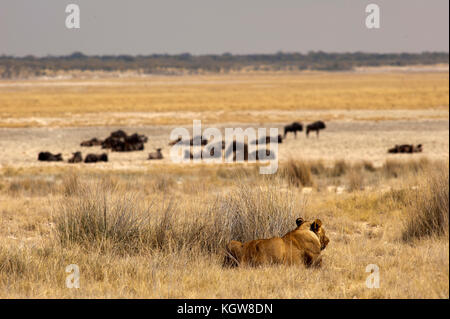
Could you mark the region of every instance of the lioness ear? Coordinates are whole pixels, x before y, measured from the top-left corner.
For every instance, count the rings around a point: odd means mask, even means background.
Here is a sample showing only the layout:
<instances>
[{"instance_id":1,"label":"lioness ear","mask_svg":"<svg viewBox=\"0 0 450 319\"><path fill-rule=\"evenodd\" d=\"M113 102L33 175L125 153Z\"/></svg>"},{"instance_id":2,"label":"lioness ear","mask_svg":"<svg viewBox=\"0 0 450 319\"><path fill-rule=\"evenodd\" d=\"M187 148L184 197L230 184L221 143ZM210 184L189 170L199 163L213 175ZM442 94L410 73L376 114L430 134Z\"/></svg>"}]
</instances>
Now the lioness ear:
<instances>
[{"instance_id":1,"label":"lioness ear","mask_svg":"<svg viewBox=\"0 0 450 319\"><path fill-rule=\"evenodd\" d=\"M300 218L297 218L296 223L298 227L300 226L305 222L303 218L302 217L298 217Z\"/></svg>"},{"instance_id":2,"label":"lioness ear","mask_svg":"<svg viewBox=\"0 0 450 319\"><path fill-rule=\"evenodd\" d=\"M311 231L316 232L317 232L322 225L322 223L320 219L316 219L311 225Z\"/></svg>"}]
</instances>

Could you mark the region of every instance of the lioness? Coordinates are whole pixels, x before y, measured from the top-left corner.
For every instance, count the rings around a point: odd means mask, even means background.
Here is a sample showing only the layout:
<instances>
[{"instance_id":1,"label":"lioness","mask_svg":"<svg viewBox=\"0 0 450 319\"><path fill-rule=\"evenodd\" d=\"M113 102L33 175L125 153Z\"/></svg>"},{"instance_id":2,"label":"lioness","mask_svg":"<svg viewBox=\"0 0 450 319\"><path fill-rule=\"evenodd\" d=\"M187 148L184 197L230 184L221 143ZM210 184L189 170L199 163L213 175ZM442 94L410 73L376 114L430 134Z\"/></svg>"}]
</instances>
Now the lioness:
<instances>
[{"instance_id":1,"label":"lioness","mask_svg":"<svg viewBox=\"0 0 450 319\"><path fill-rule=\"evenodd\" d=\"M275 237L268 239L260 239L254 240L244 243L237 241L231 241L226 248L226 254L224 260L224 266L235 266L244 265L257 266L265 264L277 263L288 264L298 264L303 263L308 266L319 266L321 262L320 252L328 245L329 239L326 235L320 219L317 219L312 222L304 221L302 217L296 220L297 228L282 237Z\"/></svg>"}]
</instances>

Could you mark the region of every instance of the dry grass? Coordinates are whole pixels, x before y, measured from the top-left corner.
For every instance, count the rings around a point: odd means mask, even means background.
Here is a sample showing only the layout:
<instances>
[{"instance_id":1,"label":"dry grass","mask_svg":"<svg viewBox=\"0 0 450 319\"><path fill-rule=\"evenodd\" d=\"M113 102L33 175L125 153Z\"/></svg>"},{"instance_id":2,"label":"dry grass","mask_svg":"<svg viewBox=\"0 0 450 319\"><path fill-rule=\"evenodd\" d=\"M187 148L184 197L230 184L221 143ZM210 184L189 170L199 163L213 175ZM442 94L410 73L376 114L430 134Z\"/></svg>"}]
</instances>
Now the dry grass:
<instances>
[{"instance_id":1,"label":"dry grass","mask_svg":"<svg viewBox=\"0 0 450 319\"><path fill-rule=\"evenodd\" d=\"M272 73L196 76L162 77L94 80L42 81L8 82L0 83L0 126L19 127L45 126L49 124L63 126L146 124L184 124L196 118L209 123L242 122L290 122L292 115L285 112L301 110L374 110L434 109L442 108L448 117L449 94L448 72L420 73L330 73L313 72L296 74L284 73ZM156 116L146 117L137 112L156 112ZM115 117L122 112L123 117Z\"/></svg>"},{"instance_id":2,"label":"dry grass","mask_svg":"<svg viewBox=\"0 0 450 319\"><path fill-rule=\"evenodd\" d=\"M389 177L384 168L360 163L356 168L372 188L339 194L321 190L305 195L282 176L260 177L254 167L211 167L207 173L190 167L156 172L83 172L67 177L69 172L45 171L31 175L35 179L53 177L50 195L18 187L13 194L9 192L10 184L22 179L24 185L31 171L13 172L7 169L8 177L2 180L0 215L3 221L0 230L0 297L113 298L398 298L449 298L449 255L448 232L415 238L413 246L402 238L409 227L404 218L410 212L410 202L419 207L448 208L442 196L448 193L448 182L426 183L427 177L433 176L438 163L422 166L406 162L397 177ZM280 266L230 269L222 268L222 248L229 239L245 240L281 235L295 227L295 219L299 216L322 219L331 242L323 252L323 265L320 269ZM345 175L333 178L334 165L328 166L319 161L308 163L315 183L331 184L338 180L347 181L355 168L348 163ZM80 289L65 288L66 267L69 263L80 266ZM380 289L370 289L365 286L367 264L377 264L380 269ZM413 203L414 187L421 179L429 190L420 200L423 205ZM197 191L186 192L187 186L196 184ZM174 179L172 184L157 180ZM429 197L440 188L440 195ZM418 209L419 216L429 216ZM384 192L387 185L393 189ZM175 182L182 176L181 183Z\"/></svg>"},{"instance_id":3,"label":"dry grass","mask_svg":"<svg viewBox=\"0 0 450 319\"><path fill-rule=\"evenodd\" d=\"M282 172L282 173L290 184L297 186L306 186L308 187L313 185L313 180L311 172L311 168L310 164L304 161L300 160L294 160L290 159Z\"/></svg>"},{"instance_id":4,"label":"dry grass","mask_svg":"<svg viewBox=\"0 0 450 319\"><path fill-rule=\"evenodd\" d=\"M349 191L354 191L363 190L364 186L364 176L360 168L356 167L353 167L348 174L348 185Z\"/></svg>"},{"instance_id":5,"label":"dry grass","mask_svg":"<svg viewBox=\"0 0 450 319\"><path fill-rule=\"evenodd\" d=\"M424 181L413 192L408 208L409 215L403 235L403 239L408 241L427 236L448 236L449 226L449 169L448 165L440 165L430 175L426 176Z\"/></svg>"},{"instance_id":6,"label":"dry grass","mask_svg":"<svg viewBox=\"0 0 450 319\"><path fill-rule=\"evenodd\" d=\"M141 253L149 249L173 250L196 249L208 252L219 253L226 243L233 239L247 241L257 237L265 237L284 234L289 230L296 215L302 213L292 193L279 194L274 186L259 184L257 190L245 184L239 184L239 190L226 195L221 195L209 203L191 203L191 205L183 205L175 200L169 200L167 204L160 201L161 197L152 195L151 202L146 201L142 192L113 186L104 179L99 182L82 183L78 185L77 191L69 196L64 196L55 208L56 235L63 246L77 245L100 251L107 249L122 254Z\"/></svg>"}]
</instances>

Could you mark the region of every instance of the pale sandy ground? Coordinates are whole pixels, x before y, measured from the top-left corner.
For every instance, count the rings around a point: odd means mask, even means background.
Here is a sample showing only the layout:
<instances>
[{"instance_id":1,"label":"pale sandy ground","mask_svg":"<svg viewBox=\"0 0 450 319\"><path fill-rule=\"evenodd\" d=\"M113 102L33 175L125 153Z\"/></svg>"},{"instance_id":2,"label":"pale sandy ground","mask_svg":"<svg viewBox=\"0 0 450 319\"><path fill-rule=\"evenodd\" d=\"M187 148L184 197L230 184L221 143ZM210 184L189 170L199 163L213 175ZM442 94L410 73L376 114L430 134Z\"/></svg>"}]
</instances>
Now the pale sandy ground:
<instances>
[{"instance_id":1,"label":"pale sandy ground","mask_svg":"<svg viewBox=\"0 0 450 319\"><path fill-rule=\"evenodd\" d=\"M410 159L425 156L430 159L449 159L449 119L434 119L417 120L362 121L348 120L335 120L327 122L327 128L317 139L314 133L307 139L303 131L295 140L292 134L279 146L279 161L285 161L290 158L303 159L322 159L329 162L339 159L352 161L368 160L379 166L387 159L392 158ZM98 147L85 148L79 146L81 141L95 137L103 139L112 131L121 128L130 134L136 132L147 135L149 139L144 151L124 153L108 152L110 163L92 164L74 164L107 169L145 169L153 165L170 164L168 143L171 130L176 126L135 126L125 127L100 127L28 128L0 128L0 167L61 166L75 165L66 163L45 163L36 161L39 151L49 151L53 153L62 153L65 161L76 151L82 151L84 156L88 153L100 153L105 151ZM397 144L407 144L423 144L424 149L423 153L413 154L387 154L387 149ZM282 124L278 123L270 124L237 124L229 123L216 126L223 132L225 127L277 127L282 135ZM164 161L148 161L147 157L149 152L158 147L163 148ZM417 115L409 112L403 113L405 117ZM184 126L191 132L192 124Z\"/></svg>"}]
</instances>

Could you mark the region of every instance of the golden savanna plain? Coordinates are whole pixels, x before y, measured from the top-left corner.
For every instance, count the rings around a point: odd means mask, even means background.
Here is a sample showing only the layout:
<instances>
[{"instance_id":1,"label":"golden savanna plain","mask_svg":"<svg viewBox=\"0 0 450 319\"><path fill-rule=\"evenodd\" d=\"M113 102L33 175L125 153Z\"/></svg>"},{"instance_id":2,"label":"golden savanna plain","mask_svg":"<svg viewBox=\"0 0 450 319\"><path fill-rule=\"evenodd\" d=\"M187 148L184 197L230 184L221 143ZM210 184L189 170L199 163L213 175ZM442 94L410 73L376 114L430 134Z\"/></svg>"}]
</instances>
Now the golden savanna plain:
<instances>
[{"instance_id":1,"label":"golden savanna plain","mask_svg":"<svg viewBox=\"0 0 450 319\"><path fill-rule=\"evenodd\" d=\"M399 70L361 70L353 72L265 72L174 76L80 77L69 79L0 80L0 298L449 298L448 176L449 162L449 68L443 71ZM289 135L279 146L279 167L274 175L260 175L257 164L245 163L223 164L179 164L170 162L168 142L171 130L177 126L190 127L192 120L201 120L205 126L230 127L278 127L295 121L308 122L323 120L328 126L319 136ZM222 267L225 244L231 240L245 241L282 235L295 228L295 219L301 216L308 220L320 218L331 242L323 253L322 267L276 265L230 268ZM65 160L75 151L101 153L101 147L80 148L80 141L93 137L104 138L117 128L148 135L144 152L120 153L108 152L110 162L99 164L44 163L36 160L39 151L61 152ZM401 143L423 144L423 153L387 154L388 148ZM76 264L80 271L79 288L68 288L66 266ZM368 283L370 265L378 265L379 287ZM149 161L146 154L154 148L163 148L163 161Z\"/></svg>"}]
</instances>

